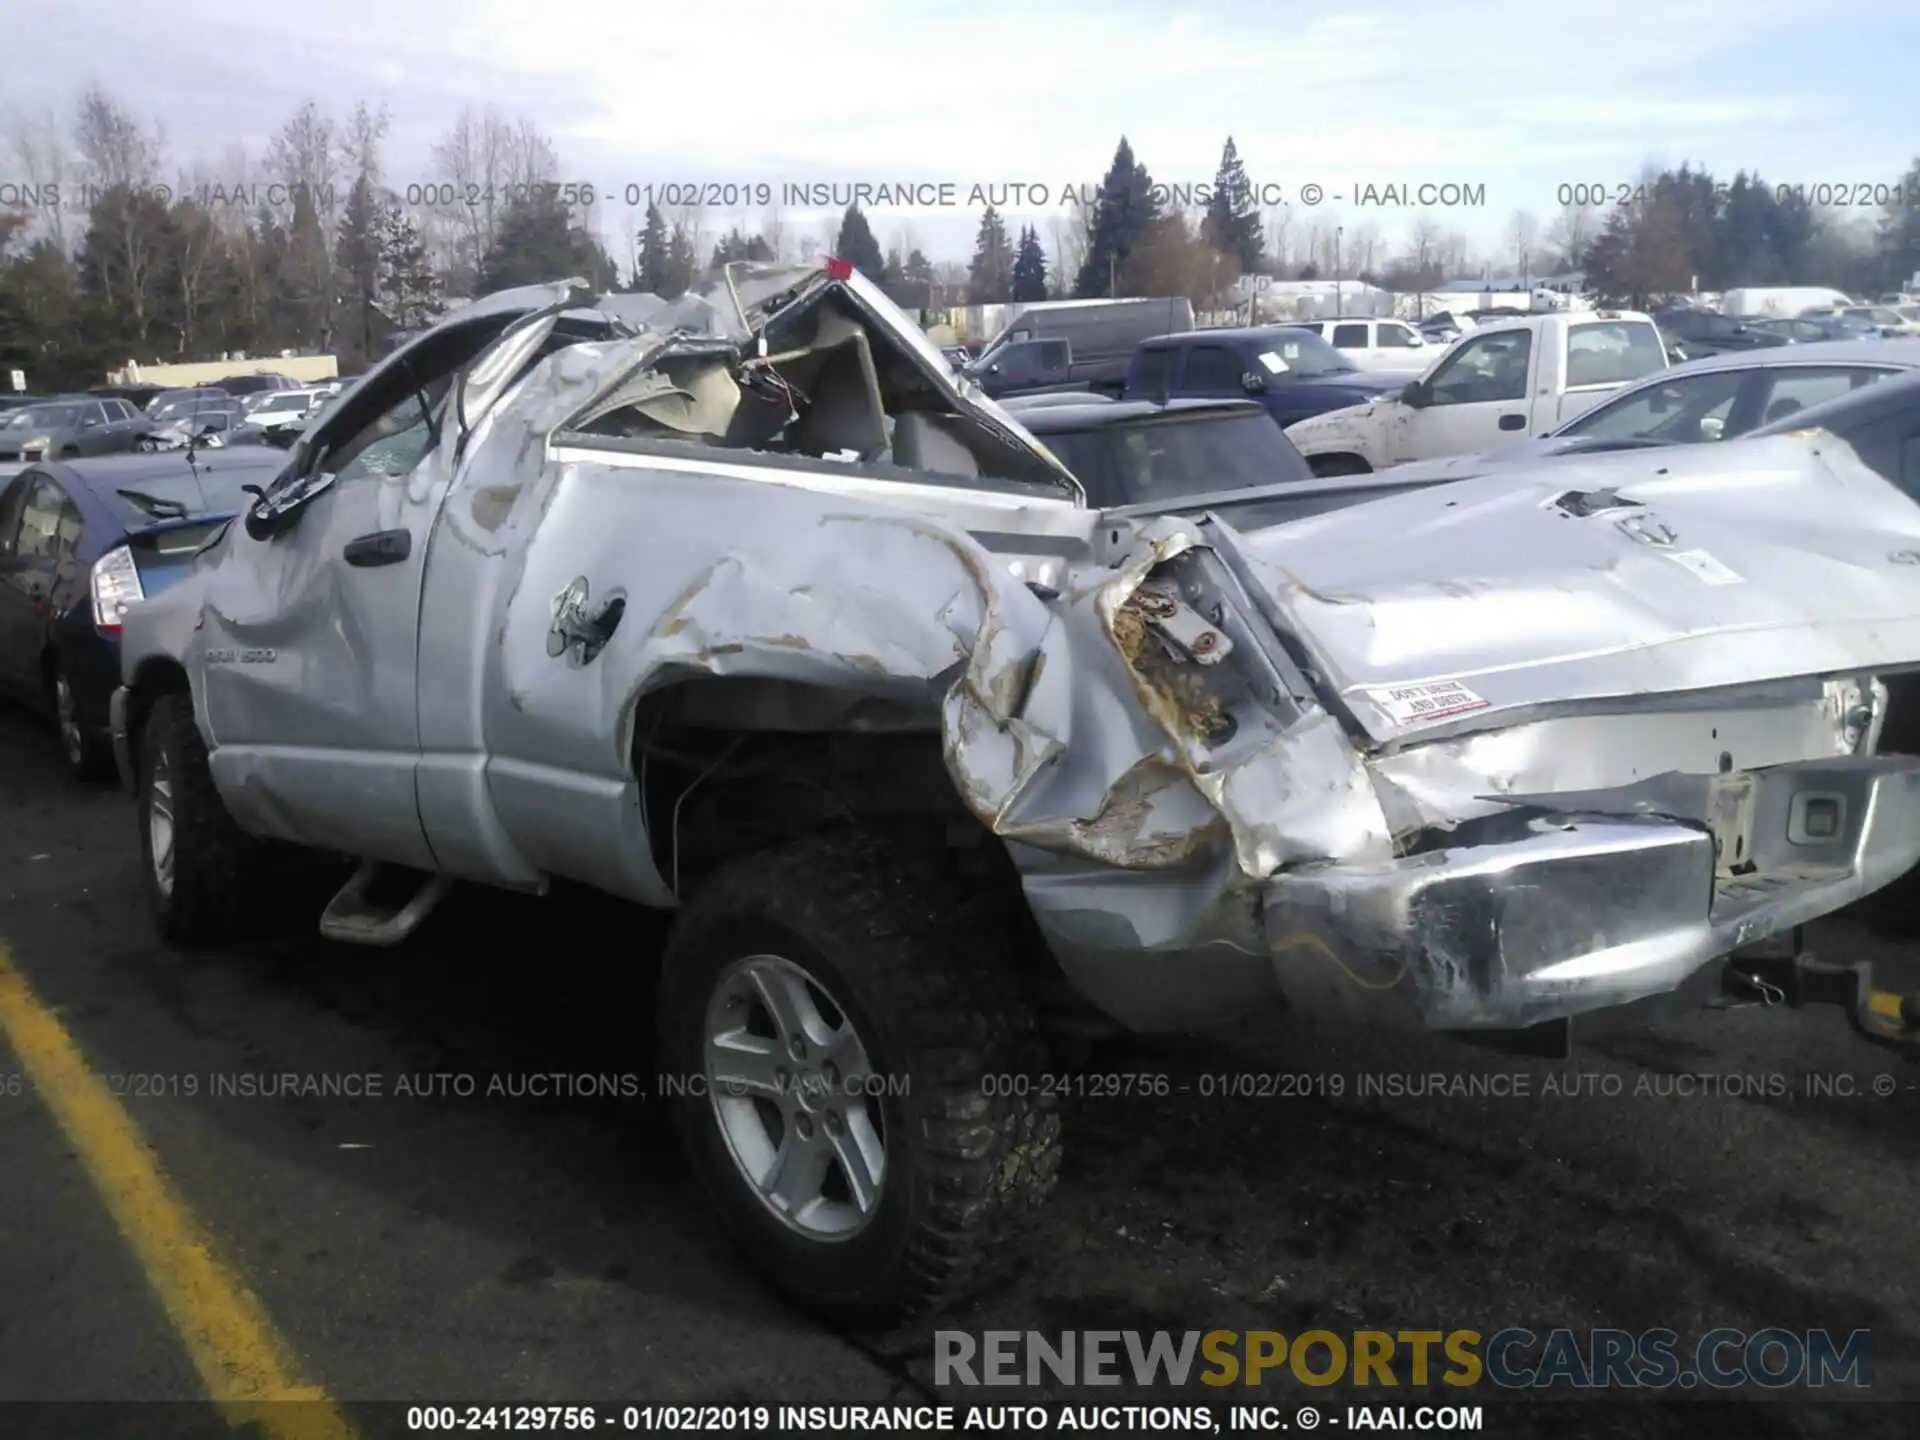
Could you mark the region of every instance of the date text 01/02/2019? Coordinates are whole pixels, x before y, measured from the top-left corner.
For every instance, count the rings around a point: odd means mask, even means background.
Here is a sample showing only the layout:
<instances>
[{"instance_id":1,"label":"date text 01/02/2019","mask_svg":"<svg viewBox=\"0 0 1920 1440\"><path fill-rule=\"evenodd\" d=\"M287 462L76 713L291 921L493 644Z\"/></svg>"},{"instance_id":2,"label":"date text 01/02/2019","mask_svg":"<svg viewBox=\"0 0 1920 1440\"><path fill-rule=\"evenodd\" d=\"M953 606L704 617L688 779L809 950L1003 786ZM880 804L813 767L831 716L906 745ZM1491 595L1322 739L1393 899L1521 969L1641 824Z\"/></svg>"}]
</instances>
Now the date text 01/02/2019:
<instances>
[{"instance_id":1,"label":"date text 01/02/2019","mask_svg":"<svg viewBox=\"0 0 1920 1440\"><path fill-rule=\"evenodd\" d=\"M1897 209L1920 206L1920 187L1903 181L1817 181L1754 185L1746 192L1766 195L1776 204L1801 204L1816 208ZM1557 204L1579 208L1602 208L1644 203L1651 193L1646 183L1590 180L1560 183L1556 191ZM1734 192L1734 186L1726 181L1711 186L1715 202L1727 201Z\"/></svg>"},{"instance_id":2,"label":"date text 01/02/2019","mask_svg":"<svg viewBox=\"0 0 1920 1440\"><path fill-rule=\"evenodd\" d=\"M1161 1071L1130 1072L999 1073L982 1076L982 1093L989 1096L1036 1096L1066 1099L1165 1098L1174 1095L1197 1096L1202 1099L1281 1099L1340 1096L1346 1090L1346 1077L1340 1073L1288 1072L1204 1072L1177 1078Z\"/></svg>"}]
</instances>

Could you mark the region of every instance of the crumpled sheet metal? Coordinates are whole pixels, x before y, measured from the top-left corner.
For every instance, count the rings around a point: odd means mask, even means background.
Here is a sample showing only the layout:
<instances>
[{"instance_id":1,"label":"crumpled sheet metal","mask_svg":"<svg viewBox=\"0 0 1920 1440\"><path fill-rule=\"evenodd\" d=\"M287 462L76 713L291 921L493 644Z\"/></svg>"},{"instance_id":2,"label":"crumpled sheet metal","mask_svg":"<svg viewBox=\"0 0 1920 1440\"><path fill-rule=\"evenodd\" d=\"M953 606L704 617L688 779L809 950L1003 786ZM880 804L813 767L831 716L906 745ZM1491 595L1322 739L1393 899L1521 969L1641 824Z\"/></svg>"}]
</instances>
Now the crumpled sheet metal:
<instances>
[{"instance_id":1,"label":"crumpled sheet metal","mask_svg":"<svg viewBox=\"0 0 1920 1440\"><path fill-rule=\"evenodd\" d=\"M1183 709L1129 668L1125 677L1172 743L1181 767L1226 824L1240 870L1250 878L1264 878L1289 865L1315 860L1384 859L1393 853L1391 830L1367 769L1333 717L1315 708L1274 733L1267 743L1224 764L1218 762L1188 722ZM1157 567L1205 544L1193 523L1165 516L1141 527L1138 550L1112 577L1089 590L1102 628L1113 637L1127 602Z\"/></svg>"},{"instance_id":2,"label":"crumpled sheet metal","mask_svg":"<svg viewBox=\"0 0 1920 1440\"><path fill-rule=\"evenodd\" d=\"M520 705L554 662L543 647L550 598L574 574L594 574L602 599L618 588L628 596L629 618L600 659L609 739L631 755L633 717L641 695L695 673L794 681L938 710L949 771L967 807L1003 839L1125 869L1175 869L1228 844L1243 874L1259 879L1290 863L1388 854L1387 826L1358 757L1326 714L1315 711L1264 747L1221 769L1127 663L1112 631L1122 605L1155 568L1202 542L1193 525L1170 517L1143 527L1123 560L1077 572L1060 598L1043 601L961 527L881 504L725 476L627 470L589 460L548 463L548 437L582 409L653 362L668 341L645 334L631 339L577 343L545 359L481 423L443 519L453 540L515 568L501 661L507 691ZM632 552L587 503L568 504L566 493L645 483L650 515L727 511L725 548L655 601L642 574L615 584ZM751 464L751 458L716 450L714 461Z\"/></svg>"},{"instance_id":3,"label":"crumpled sheet metal","mask_svg":"<svg viewBox=\"0 0 1920 1440\"><path fill-rule=\"evenodd\" d=\"M962 799L981 822L1004 838L1128 869L1183 863L1217 837L1221 820L1164 750L1164 738L1130 705L1118 676L1101 683L1087 672L1105 660L1099 642L1027 589L968 535L936 521L804 492L783 492L782 510L821 509L810 527L771 522L761 543L742 543L701 572L653 627L640 653L633 698L693 673L784 679L923 705L939 714L947 766Z\"/></svg>"}]
</instances>

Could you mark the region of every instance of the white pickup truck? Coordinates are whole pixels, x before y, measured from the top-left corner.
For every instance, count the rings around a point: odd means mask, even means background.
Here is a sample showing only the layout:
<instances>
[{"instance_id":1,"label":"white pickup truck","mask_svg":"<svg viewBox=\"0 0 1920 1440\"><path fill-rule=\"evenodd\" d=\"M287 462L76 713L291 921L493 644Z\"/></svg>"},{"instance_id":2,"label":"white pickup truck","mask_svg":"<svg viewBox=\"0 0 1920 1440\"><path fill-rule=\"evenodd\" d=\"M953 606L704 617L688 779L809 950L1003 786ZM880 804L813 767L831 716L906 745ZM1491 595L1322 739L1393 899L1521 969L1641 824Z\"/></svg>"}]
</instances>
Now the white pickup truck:
<instances>
[{"instance_id":1,"label":"white pickup truck","mask_svg":"<svg viewBox=\"0 0 1920 1440\"><path fill-rule=\"evenodd\" d=\"M1671 362L1656 325L1646 314L1617 311L1585 311L1534 315L1483 324L1458 338L1405 390L1296 422L1286 433L1320 476L1365 473L1400 463L1481 451L1543 432L1589 408L1622 385L1666 367Z\"/></svg>"}]
</instances>

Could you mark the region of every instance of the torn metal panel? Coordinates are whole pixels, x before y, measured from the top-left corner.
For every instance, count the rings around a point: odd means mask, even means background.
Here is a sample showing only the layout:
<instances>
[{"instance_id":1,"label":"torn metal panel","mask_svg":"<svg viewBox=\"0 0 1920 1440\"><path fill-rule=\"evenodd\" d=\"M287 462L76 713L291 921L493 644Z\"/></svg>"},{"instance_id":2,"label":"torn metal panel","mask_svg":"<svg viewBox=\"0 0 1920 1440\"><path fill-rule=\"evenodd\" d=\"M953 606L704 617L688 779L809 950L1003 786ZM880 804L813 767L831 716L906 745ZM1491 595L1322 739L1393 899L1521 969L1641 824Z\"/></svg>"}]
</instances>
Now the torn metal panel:
<instances>
[{"instance_id":1,"label":"torn metal panel","mask_svg":"<svg viewBox=\"0 0 1920 1440\"><path fill-rule=\"evenodd\" d=\"M1832 437L1799 435L1559 461L1535 474L1502 474L1401 494L1242 537L1242 548L1285 628L1297 636L1338 702L1376 744L1514 724L1545 708L1653 695L1705 690L1803 674L1867 673L1911 665L1920 651L1920 570L1892 557L1920 545L1920 509ZM1395 690L1437 682L1460 684L1481 702L1470 711L1395 711ZM1576 516L1557 502L1569 492L1611 493L1633 504Z\"/></svg>"},{"instance_id":2,"label":"torn metal panel","mask_svg":"<svg viewBox=\"0 0 1920 1440\"><path fill-rule=\"evenodd\" d=\"M1703 778L1723 770L1756 769L1817 757L1872 752L1872 714L1884 711L1884 698L1874 701L1874 687L1844 679L1768 683L1704 697L1671 697L1624 712L1567 715L1401 748L1374 758L1369 770L1398 837L1452 826L1515 807L1620 815L1659 814L1705 822L1705 812L1695 805L1674 809L1675 797L1654 801L1658 782L1671 773Z\"/></svg>"}]
</instances>

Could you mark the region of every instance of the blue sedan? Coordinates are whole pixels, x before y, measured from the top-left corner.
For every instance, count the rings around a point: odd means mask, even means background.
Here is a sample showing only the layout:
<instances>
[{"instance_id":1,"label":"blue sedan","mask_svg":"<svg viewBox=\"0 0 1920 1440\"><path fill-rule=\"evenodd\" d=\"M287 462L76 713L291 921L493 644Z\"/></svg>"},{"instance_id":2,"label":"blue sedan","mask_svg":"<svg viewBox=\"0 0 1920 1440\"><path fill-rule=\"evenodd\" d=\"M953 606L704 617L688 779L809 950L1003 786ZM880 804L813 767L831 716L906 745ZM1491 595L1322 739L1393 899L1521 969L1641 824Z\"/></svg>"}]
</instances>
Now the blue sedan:
<instances>
[{"instance_id":1,"label":"blue sedan","mask_svg":"<svg viewBox=\"0 0 1920 1440\"><path fill-rule=\"evenodd\" d=\"M119 682L119 629L125 609L161 591L184 573L194 554L248 503L243 486L267 484L288 459L279 449L252 446L42 462L0 470L0 691L48 712L57 723L62 752L70 769L82 779L104 779L114 772L108 733L110 695Z\"/></svg>"}]
</instances>

